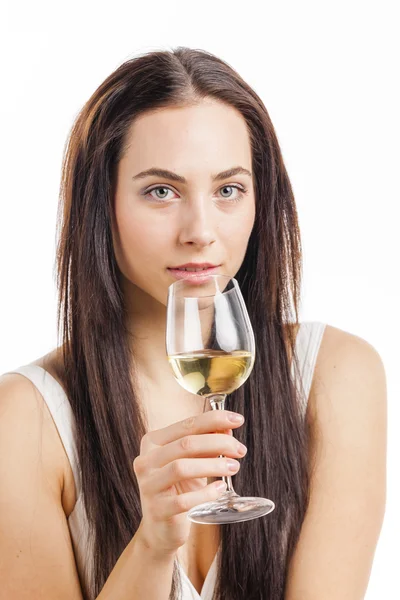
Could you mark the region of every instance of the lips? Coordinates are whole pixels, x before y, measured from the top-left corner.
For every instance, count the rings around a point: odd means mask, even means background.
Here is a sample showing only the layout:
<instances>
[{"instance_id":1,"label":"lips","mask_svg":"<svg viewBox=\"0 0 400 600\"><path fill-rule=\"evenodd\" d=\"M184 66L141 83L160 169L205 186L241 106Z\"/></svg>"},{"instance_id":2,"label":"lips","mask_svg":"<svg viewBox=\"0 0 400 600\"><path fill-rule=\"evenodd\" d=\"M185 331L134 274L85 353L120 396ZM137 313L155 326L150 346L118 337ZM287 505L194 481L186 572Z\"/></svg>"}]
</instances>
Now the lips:
<instances>
[{"instance_id":1,"label":"lips","mask_svg":"<svg viewBox=\"0 0 400 600\"><path fill-rule=\"evenodd\" d=\"M176 271L193 272L202 272L209 269L210 268L215 268L213 267L194 268L188 268L178 267L180 268L169 269L172 270Z\"/></svg>"},{"instance_id":2,"label":"lips","mask_svg":"<svg viewBox=\"0 0 400 600\"><path fill-rule=\"evenodd\" d=\"M206 282L209 278L209 276L217 273L219 266L210 265L210 263L207 263L203 265L198 264L194 266L189 264L178 267L168 268L168 270L175 279L178 280L184 279L196 284L200 284Z\"/></svg>"},{"instance_id":3,"label":"lips","mask_svg":"<svg viewBox=\"0 0 400 600\"><path fill-rule=\"evenodd\" d=\"M177 266L168 268L171 270L179 270L194 271L203 270L209 268L214 268L219 265L217 265L210 263L188 263Z\"/></svg>"}]
</instances>

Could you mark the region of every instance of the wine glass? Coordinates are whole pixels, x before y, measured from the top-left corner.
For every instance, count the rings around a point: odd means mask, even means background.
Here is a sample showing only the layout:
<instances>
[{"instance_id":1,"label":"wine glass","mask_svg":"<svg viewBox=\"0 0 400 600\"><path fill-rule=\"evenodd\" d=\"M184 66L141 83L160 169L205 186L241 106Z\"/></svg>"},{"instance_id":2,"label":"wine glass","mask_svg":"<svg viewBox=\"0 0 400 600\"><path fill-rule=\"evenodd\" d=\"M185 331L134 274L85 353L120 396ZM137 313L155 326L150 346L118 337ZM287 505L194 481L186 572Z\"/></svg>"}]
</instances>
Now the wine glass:
<instances>
[{"instance_id":1,"label":"wine glass","mask_svg":"<svg viewBox=\"0 0 400 600\"><path fill-rule=\"evenodd\" d=\"M226 396L242 385L250 375L255 359L255 340L247 309L237 281L232 277L225 275L207 275L200 272L181 271L179 275L180 279L169 286L167 303L166 348L168 359L176 379L182 387L190 392L207 398L213 410L223 410ZM231 476L223 476L228 489L215 501L207 502L194 507L188 513L188 518L193 522L205 524L217 524L245 521L266 515L274 510L275 506L274 502L265 498L239 496L233 489Z\"/></svg>"}]
</instances>

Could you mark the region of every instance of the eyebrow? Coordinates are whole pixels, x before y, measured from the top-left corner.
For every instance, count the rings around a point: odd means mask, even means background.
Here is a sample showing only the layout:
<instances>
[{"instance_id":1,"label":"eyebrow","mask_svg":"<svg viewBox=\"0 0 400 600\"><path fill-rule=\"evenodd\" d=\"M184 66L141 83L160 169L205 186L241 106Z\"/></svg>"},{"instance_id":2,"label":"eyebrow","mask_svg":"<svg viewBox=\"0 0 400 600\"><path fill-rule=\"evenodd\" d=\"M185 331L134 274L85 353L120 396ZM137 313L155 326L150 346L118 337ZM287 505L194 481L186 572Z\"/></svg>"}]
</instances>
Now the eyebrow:
<instances>
[{"instance_id":1,"label":"eyebrow","mask_svg":"<svg viewBox=\"0 0 400 600\"><path fill-rule=\"evenodd\" d=\"M133 180L143 179L149 176L156 176L185 184L188 182L184 177L173 172L162 168L153 167L138 174L132 177ZM217 181L229 178L239 174L243 174L252 177L252 173L248 170L240 166L237 166L212 176L212 182Z\"/></svg>"}]
</instances>

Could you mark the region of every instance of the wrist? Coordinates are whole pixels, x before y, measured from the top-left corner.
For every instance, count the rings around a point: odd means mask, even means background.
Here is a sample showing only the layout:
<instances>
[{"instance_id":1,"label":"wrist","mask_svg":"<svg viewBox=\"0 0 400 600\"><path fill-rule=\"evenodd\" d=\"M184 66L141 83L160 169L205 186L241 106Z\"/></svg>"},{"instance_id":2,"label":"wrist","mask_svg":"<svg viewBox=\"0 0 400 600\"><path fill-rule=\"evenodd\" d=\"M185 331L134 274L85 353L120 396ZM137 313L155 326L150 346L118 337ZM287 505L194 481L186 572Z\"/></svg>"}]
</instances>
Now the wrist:
<instances>
[{"instance_id":1,"label":"wrist","mask_svg":"<svg viewBox=\"0 0 400 600\"><path fill-rule=\"evenodd\" d=\"M174 562L176 555L176 551L161 549L157 549L151 544L149 542L144 534L143 530L141 525L140 525L134 537L134 539L140 549L148 558L150 560L154 562L168 564Z\"/></svg>"}]
</instances>

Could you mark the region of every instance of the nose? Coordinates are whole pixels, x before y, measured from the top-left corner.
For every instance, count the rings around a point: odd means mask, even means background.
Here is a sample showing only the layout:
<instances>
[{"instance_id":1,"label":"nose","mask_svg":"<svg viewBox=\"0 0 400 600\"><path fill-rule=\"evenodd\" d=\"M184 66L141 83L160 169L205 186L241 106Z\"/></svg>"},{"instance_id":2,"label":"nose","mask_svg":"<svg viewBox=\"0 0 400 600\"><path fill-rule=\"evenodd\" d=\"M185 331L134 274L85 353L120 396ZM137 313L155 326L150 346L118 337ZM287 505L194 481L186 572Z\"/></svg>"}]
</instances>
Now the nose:
<instances>
[{"instance_id":1,"label":"nose","mask_svg":"<svg viewBox=\"0 0 400 600\"><path fill-rule=\"evenodd\" d=\"M179 233L179 240L180 244L188 244L200 247L204 247L213 243L216 239L215 232L215 223L213 222L212 207L211 203L206 200L195 199L195 200L186 202L182 208L181 223Z\"/></svg>"}]
</instances>

